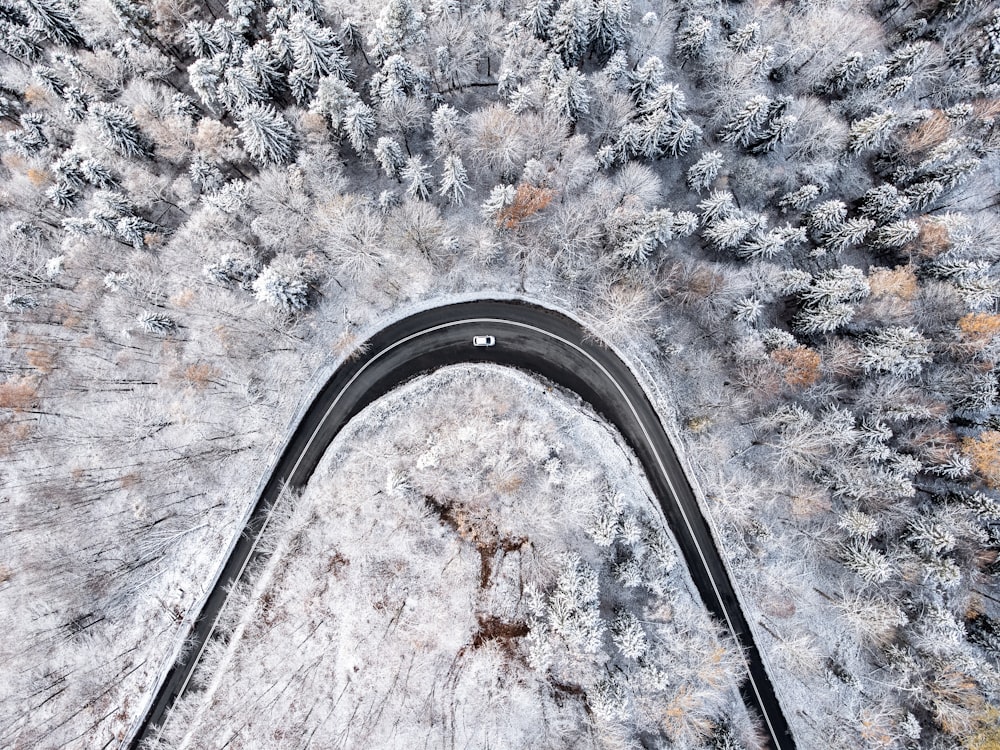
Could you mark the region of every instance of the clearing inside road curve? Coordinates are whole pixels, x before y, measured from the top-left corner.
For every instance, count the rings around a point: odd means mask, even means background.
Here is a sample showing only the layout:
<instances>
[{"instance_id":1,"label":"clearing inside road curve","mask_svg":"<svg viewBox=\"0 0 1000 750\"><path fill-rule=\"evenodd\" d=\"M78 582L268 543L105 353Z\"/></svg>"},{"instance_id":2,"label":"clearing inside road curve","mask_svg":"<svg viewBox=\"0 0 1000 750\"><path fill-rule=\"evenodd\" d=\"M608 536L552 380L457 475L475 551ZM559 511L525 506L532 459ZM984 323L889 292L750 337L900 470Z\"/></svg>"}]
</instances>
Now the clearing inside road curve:
<instances>
[{"instance_id":1,"label":"clearing inside road curve","mask_svg":"<svg viewBox=\"0 0 1000 750\"><path fill-rule=\"evenodd\" d=\"M640 740L695 747L723 740L753 748L758 742L737 689L743 665L731 640L722 637L701 603L636 459L618 434L575 396L518 371L490 365L459 365L420 377L370 406L338 435L301 498L285 498L268 540L274 551L260 575L230 599L222 624L233 633L226 647L214 642L197 670L193 686L170 714L164 733L165 746L194 748L290 746L377 747L605 748L633 746Z\"/></svg>"}]
</instances>

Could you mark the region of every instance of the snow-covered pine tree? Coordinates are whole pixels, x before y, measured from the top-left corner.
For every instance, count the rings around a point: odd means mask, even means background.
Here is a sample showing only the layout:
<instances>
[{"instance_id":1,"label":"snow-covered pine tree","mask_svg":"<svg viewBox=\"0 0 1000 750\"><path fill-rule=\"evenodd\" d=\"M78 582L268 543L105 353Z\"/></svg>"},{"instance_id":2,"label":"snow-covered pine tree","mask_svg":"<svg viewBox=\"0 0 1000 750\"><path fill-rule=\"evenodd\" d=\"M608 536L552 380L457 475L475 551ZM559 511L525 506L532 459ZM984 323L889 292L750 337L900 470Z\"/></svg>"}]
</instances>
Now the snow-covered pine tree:
<instances>
[{"instance_id":1,"label":"snow-covered pine tree","mask_svg":"<svg viewBox=\"0 0 1000 750\"><path fill-rule=\"evenodd\" d=\"M576 122L580 117L588 112L590 101L590 96L587 90L585 75L574 67L571 67L562 71L555 82L549 87L547 102L554 111L571 122Z\"/></svg>"},{"instance_id":2,"label":"snow-covered pine tree","mask_svg":"<svg viewBox=\"0 0 1000 750\"><path fill-rule=\"evenodd\" d=\"M426 35L424 24L425 17L419 6L410 0L389 0L383 7L368 37L369 50L373 59L383 64L390 56L403 53L424 39Z\"/></svg>"},{"instance_id":3,"label":"snow-covered pine tree","mask_svg":"<svg viewBox=\"0 0 1000 750\"><path fill-rule=\"evenodd\" d=\"M713 26L711 21L699 14L695 14L678 31L675 43L675 48L678 55L682 60L694 59L700 57L707 47Z\"/></svg>"},{"instance_id":4,"label":"snow-covered pine tree","mask_svg":"<svg viewBox=\"0 0 1000 750\"><path fill-rule=\"evenodd\" d=\"M354 150L360 155L366 154L370 147L370 142L375 133L376 127L375 115L371 107L359 100L348 107L344 114L343 128Z\"/></svg>"},{"instance_id":5,"label":"snow-covered pine tree","mask_svg":"<svg viewBox=\"0 0 1000 750\"><path fill-rule=\"evenodd\" d=\"M270 105L252 104L242 110L236 120L242 141L247 152L254 161L263 166L274 164L286 163L294 157L297 139L294 130L287 120Z\"/></svg>"},{"instance_id":6,"label":"snow-covered pine tree","mask_svg":"<svg viewBox=\"0 0 1000 750\"><path fill-rule=\"evenodd\" d=\"M320 81L313 99L309 106L309 111L316 114L321 114L326 117L331 129L335 132L340 132L343 128L347 111L353 106L363 103L359 95L343 80L333 77L326 77Z\"/></svg>"},{"instance_id":7,"label":"snow-covered pine tree","mask_svg":"<svg viewBox=\"0 0 1000 750\"><path fill-rule=\"evenodd\" d=\"M165 314L153 312L141 315L137 320L138 325L144 332L155 335L166 336L175 333L178 327L177 322Z\"/></svg>"},{"instance_id":8,"label":"snow-covered pine tree","mask_svg":"<svg viewBox=\"0 0 1000 750\"><path fill-rule=\"evenodd\" d=\"M189 85L207 107L213 108L220 103L219 90L222 80L225 58L222 54L215 57L197 59L190 64L187 71Z\"/></svg>"},{"instance_id":9,"label":"snow-covered pine tree","mask_svg":"<svg viewBox=\"0 0 1000 750\"><path fill-rule=\"evenodd\" d=\"M644 101L660 86L665 82L665 67L661 59L656 56L649 56L629 75L631 93L638 104Z\"/></svg>"},{"instance_id":10,"label":"snow-covered pine tree","mask_svg":"<svg viewBox=\"0 0 1000 750\"><path fill-rule=\"evenodd\" d=\"M44 43L44 38L38 29L16 23L11 18L0 18L0 46L8 55L27 66L41 56Z\"/></svg>"},{"instance_id":11,"label":"snow-covered pine tree","mask_svg":"<svg viewBox=\"0 0 1000 750\"><path fill-rule=\"evenodd\" d=\"M932 360L930 341L912 327L891 326L881 328L864 335L858 348L861 355L861 364L866 372L889 373L907 379L916 377L921 373L923 366Z\"/></svg>"},{"instance_id":12,"label":"snow-covered pine tree","mask_svg":"<svg viewBox=\"0 0 1000 750\"><path fill-rule=\"evenodd\" d=\"M435 109L431 117L432 135L432 142L435 153L439 158L451 153L455 153L459 150L462 131L462 122L460 113L452 105L444 104Z\"/></svg>"},{"instance_id":13,"label":"snow-covered pine tree","mask_svg":"<svg viewBox=\"0 0 1000 750\"><path fill-rule=\"evenodd\" d=\"M143 134L131 113L120 105L98 102L91 107L90 112L100 138L107 147L126 157L148 157L152 155L152 145Z\"/></svg>"},{"instance_id":14,"label":"snow-covered pine tree","mask_svg":"<svg viewBox=\"0 0 1000 750\"><path fill-rule=\"evenodd\" d=\"M409 157L402 171L402 178L407 185L406 195L412 199L427 200L432 192L432 176L429 168L424 163L420 155Z\"/></svg>"},{"instance_id":15,"label":"snow-covered pine tree","mask_svg":"<svg viewBox=\"0 0 1000 750\"><path fill-rule=\"evenodd\" d=\"M250 70L243 66L232 66L226 68L221 86L216 89L219 98L225 107L230 110L237 111L252 104L264 102L267 97L267 93L257 76Z\"/></svg>"},{"instance_id":16,"label":"snow-covered pine tree","mask_svg":"<svg viewBox=\"0 0 1000 750\"><path fill-rule=\"evenodd\" d=\"M743 215L737 215L721 219L708 226L701 235L707 240L718 250L734 250L748 238L754 227L750 219Z\"/></svg>"},{"instance_id":17,"label":"snow-covered pine tree","mask_svg":"<svg viewBox=\"0 0 1000 750\"><path fill-rule=\"evenodd\" d=\"M718 137L724 142L746 146L761 136L760 129L767 117L773 100L763 94L758 94L747 100L743 105L730 119L718 133Z\"/></svg>"},{"instance_id":18,"label":"snow-covered pine tree","mask_svg":"<svg viewBox=\"0 0 1000 750\"><path fill-rule=\"evenodd\" d=\"M59 0L20 0L17 4L19 9L27 18L31 27L40 31L47 37L57 44L73 47L82 46L86 43L74 24L70 13L66 6Z\"/></svg>"},{"instance_id":19,"label":"snow-covered pine tree","mask_svg":"<svg viewBox=\"0 0 1000 750\"><path fill-rule=\"evenodd\" d=\"M754 19L738 29L727 39L727 44L732 50L738 54L745 54L758 45L760 36L761 24L758 20Z\"/></svg>"},{"instance_id":20,"label":"snow-covered pine tree","mask_svg":"<svg viewBox=\"0 0 1000 750\"><path fill-rule=\"evenodd\" d=\"M593 10L592 3L588 0L563 0L557 9L548 27L548 40L550 49L557 53L567 67L575 67L586 53L591 37L591 19Z\"/></svg>"},{"instance_id":21,"label":"snow-covered pine tree","mask_svg":"<svg viewBox=\"0 0 1000 750\"><path fill-rule=\"evenodd\" d=\"M591 22L591 42L598 54L608 56L626 48L631 40L630 20L631 10L631 0L595 0Z\"/></svg>"},{"instance_id":22,"label":"snow-covered pine tree","mask_svg":"<svg viewBox=\"0 0 1000 750\"><path fill-rule=\"evenodd\" d=\"M823 240L823 249L838 253L861 243L864 239L875 227L875 221L864 217L854 217L837 225L825 233Z\"/></svg>"},{"instance_id":23,"label":"snow-covered pine tree","mask_svg":"<svg viewBox=\"0 0 1000 750\"><path fill-rule=\"evenodd\" d=\"M848 151L857 154L870 150L881 148L885 144L892 133L897 121L897 115L892 110L887 110L856 121L851 124L848 139Z\"/></svg>"},{"instance_id":24,"label":"snow-covered pine tree","mask_svg":"<svg viewBox=\"0 0 1000 750\"><path fill-rule=\"evenodd\" d=\"M796 190L786 194L779 199L778 204L782 211L786 211L792 209L801 211L807 208L821 193L822 189L817 185L811 183L802 186Z\"/></svg>"},{"instance_id":25,"label":"snow-covered pine tree","mask_svg":"<svg viewBox=\"0 0 1000 750\"><path fill-rule=\"evenodd\" d=\"M406 163L406 157L402 148L395 139L388 137L379 137L374 150L374 155L380 166L387 176L398 180Z\"/></svg>"},{"instance_id":26,"label":"snow-covered pine tree","mask_svg":"<svg viewBox=\"0 0 1000 750\"><path fill-rule=\"evenodd\" d=\"M547 40L549 28L558 4L558 0L530 0L525 6L520 19L520 23L536 38L543 41Z\"/></svg>"},{"instance_id":27,"label":"snow-covered pine tree","mask_svg":"<svg viewBox=\"0 0 1000 750\"><path fill-rule=\"evenodd\" d=\"M309 295L308 276L301 262L289 255L279 255L259 274L251 285L258 300L287 312L295 312L306 308L309 303Z\"/></svg>"},{"instance_id":28,"label":"snow-covered pine tree","mask_svg":"<svg viewBox=\"0 0 1000 750\"><path fill-rule=\"evenodd\" d=\"M882 584L888 581L892 575L893 571L892 565L886 556L864 541L854 539L841 548L841 558L845 565L856 573L867 584Z\"/></svg>"},{"instance_id":29,"label":"snow-covered pine tree","mask_svg":"<svg viewBox=\"0 0 1000 750\"><path fill-rule=\"evenodd\" d=\"M469 187L468 175L461 158L455 154L450 154L445 157L440 181L439 194L448 199L449 202L455 205L459 205L463 202L465 194Z\"/></svg>"},{"instance_id":30,"label":"snow-covered pine tree","mask_svg":"<svg viewBox=\"0 0 1000 750\"><path fill-rule=\"evenodd\" d=\"M645 654L648 648L648 641L642 625L636 616L630 612L623 611L618 614L612 622L610 630L614 644L627 659L638 660Z\"/></svg>"},{"instance_id":31,"label":"snow-covered pine tree","mask_svg":"<svg viewBox=\"0 0 1000 750\"><path fill-rule=\"evenodd\" d=\"M290 52L292 56L293 69L300 72L307 81L314 82L325 76L334 76L348 82L353 80L353 73L350 68L349 63L334 32L303 13L293 13L288 27Z\"/></svg>"},{"instance_id":32,"label":"snow-covered pine tree","mask_svg":"<svg viewBox=\"0 0 1000 750\"><path fill-rule=\"evenodd\" d=\"M794 131L798 123L798 117L786 114L774 118L766 127L760 139L751 144L748 150L751 154L758 155L771 152Z\"/></svg>"},{"instance_id":33,"label":"snow-covered pine tree","mask_svg":"<svg viewBox=\"0 0 1000 750\"><path fill-rule=\"evenodd\" d=\"M514 203L517 193L515 186L507 184L501 184L493 187L489 196L481 205L480 210L483 216L487 221L495 224L501 211Z\"/></svg>"},{"instance_id":34,"label":"snow-covered pine tree","mask_svg":"<svg viewBox=\"0 0 1000 750\"><path fill-rule=\"evenodd\" d=\"M845 93L856 80L864 65L864 55L859 52L850 52L838 63L831 68L823 82L818 87L821 92L834 96L839 96Z\"/></svg>"},{"instance_id":35,"label":"snow-covered pine tree","mask_svg":"<svg viewBox=\"0 0 1000 750\"><path fill-rule=\"evenodd\" d=\"M818 236L822 236L832 231L846 220L847 214L847 208L845 203L838 199L832 199L819 204L812 209L807 217L808 228Z\"/></svg>"},{"instance_id":36,"label":"snow-covered pine tree","mask_svg":"<svg viewBox=\"0 0 1000 750\"><path fill-rule=\"evenodd\" d=\"M687 185L690 189L700 193L711 185L717 177L724 163L723 157L719 151L712 150L704 153L688 170L686 176Z\"/></svg>"},{"instance_id":37,"label":"snow-covered pine tree","mask_svg":"<svg viewBox=\"0 0 1000 750\"><path fill-rule=\"evenodd\" d=\"M879 223L883 224L897 220L910 208L910 201L904 196L900 194L897 187L889 183L883 183L868 190L862 197L860 209L861 213Z\"/></svg>"}]
</instances>

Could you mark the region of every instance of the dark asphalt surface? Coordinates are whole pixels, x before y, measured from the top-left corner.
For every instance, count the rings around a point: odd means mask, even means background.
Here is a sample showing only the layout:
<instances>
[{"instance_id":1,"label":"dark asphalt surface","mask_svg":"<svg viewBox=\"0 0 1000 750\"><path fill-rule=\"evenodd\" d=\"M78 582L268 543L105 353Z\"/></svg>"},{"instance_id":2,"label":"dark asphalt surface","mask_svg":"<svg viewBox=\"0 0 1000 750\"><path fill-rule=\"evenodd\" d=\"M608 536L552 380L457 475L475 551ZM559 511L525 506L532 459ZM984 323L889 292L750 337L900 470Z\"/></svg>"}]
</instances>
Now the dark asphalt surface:
<instances>
[{"instance_id":1,"label":"dark asphalt surface","mask_svg":"<svg viewBox=\"0 0 1000 750\"><path fill-rule=\"evenodd\" d=\"M361 356L340 366L309 407L264 489L243 532L194 625L190 639L195 645L172 666L137 734L126 746L139 749L145 739L154 737L169 708L185 688L226 599L229 588L253 559L257 540L272 505L283 486L304 487L336 434L362 409L408 379L443 366L466 362L488 362L531 370L575 392L618 428L640 459L707 610L733 633L747 660L749 677L740 690L749 709L762 718L774 750L790 750L796 746L713 538L667 436L649 400L625 364L611 351L586 338L584 330L575 322L551 310L512 301L479 301L434 308L392 324L369 340ZM472 347L473 335L494 334L497 344L491 348Z\"/></svg>"}]
</instances>

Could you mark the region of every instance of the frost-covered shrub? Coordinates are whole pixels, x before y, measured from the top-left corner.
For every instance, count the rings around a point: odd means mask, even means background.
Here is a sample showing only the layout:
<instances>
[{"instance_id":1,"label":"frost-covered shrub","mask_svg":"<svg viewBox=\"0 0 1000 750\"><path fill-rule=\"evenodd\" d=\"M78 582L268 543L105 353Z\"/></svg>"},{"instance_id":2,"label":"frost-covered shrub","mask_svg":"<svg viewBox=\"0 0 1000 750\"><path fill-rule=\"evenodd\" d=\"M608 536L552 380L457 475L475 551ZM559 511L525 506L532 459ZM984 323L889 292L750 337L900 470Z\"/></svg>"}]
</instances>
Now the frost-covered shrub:
<instances>
[{"instance_id":1,"label":"frost-covered shrub","mask_svg":"<svg viewBox=\"0 0 1000 750\"><path fill-rule=\"evenodd\" d=\"M252 288L258 300L287 312L293 312L305 309L309 304L309 287L310 275L308 269L297 259L289 255L280 255L266 266L252 283Z\"/></svg>"}]
</instances>

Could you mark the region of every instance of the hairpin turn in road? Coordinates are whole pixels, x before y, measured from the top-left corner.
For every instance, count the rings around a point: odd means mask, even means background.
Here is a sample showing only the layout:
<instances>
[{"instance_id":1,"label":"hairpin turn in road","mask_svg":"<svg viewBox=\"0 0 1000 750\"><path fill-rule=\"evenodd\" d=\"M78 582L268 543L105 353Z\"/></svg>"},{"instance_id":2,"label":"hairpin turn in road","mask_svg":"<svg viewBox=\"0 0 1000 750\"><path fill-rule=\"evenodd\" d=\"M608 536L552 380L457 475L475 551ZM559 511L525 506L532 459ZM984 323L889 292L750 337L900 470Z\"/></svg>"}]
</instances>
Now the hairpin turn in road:
<instances>
[{"instance_id":1,"label":"hairpin turn in road","mask_svg":"<svg viewBox=\"0 0 1000 750\"><path fill-rule=\"evenodd\" d=\"M761 717L773 750L794 750L794 741L724 563L668 437L653 406L627 365L611 350L600 345L580 324L552 310L522 302L487 300L449 305L427 310L387 326L364 344L358 357L341 364L310 405L281 456L192 627L188 640L192 644L170 668L127 746L134 750L157 736L171 706L185 690L206 645L216 633L216 624L232 584L240 579L255 555L273 505L283 487L304 487L336 434L361 410L411 377L448 365L469 362L489 362L533 371L575 392L617 427L639 458L670 527L677 540L693 580L709 612L726 626L742 649L748 676L740 690L749 709ZM473 336L493 336L492 346L473 346Z\"/></svg>"}]
</instances>

